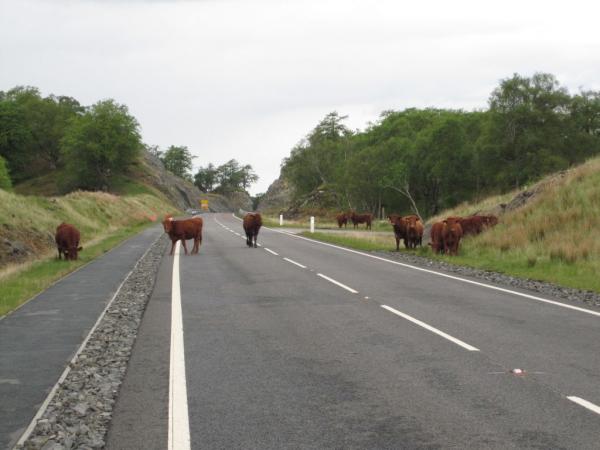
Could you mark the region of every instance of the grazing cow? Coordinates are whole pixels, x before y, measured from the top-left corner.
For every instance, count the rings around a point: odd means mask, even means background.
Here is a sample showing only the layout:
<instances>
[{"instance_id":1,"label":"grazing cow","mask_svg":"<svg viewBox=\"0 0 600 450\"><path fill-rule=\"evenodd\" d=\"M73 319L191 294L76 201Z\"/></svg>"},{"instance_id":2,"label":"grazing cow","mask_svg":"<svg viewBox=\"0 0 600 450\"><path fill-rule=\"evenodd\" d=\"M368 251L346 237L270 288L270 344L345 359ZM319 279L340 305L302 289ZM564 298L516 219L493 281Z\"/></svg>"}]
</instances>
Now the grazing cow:
<instances>
[{"instance_id":1,"label":"grazing cow","mask_svg":"<svg viewBox=\"0 0 600 450\"><path fill-rule=\"evenodd\" d=\"M437 222L432 225L430 233L431 242L428 244L432 247L432 251L437 254L442 252L443 254L444 250L443 231L445 226L443 222Z\"/></svg>"},{"instance_id":2,"label":"grazing cow","mask_svg":"<svg viewBox=\"0 0 600 450\"><path fill-rule=\"evenodd\" d=\"M262 218L260 213L247 213L243 219L243 227L246 234L247 242L247 246L257 248L257 238L259 230L262 225Z\"/></svg>"},{"instance_id":3,"label":"grazing cow","mask_svg":"<svg viewBox=\"0 0 600 450\"><path fill-rule=\"evenodd\" d=\"M345 228L347 228L348 216L347 217L346 213L341 213L336 216L337 224L338 222L338 227L341 228L343 224Z\"/></svg>"},{"instance_id":4,"label":"grazing cow","mask_svg":"<svg viewBox=\"0 0 600 450\"><path fill-rule=\"evenodd\" d=\"M462 228L463 236L473 235L477 235L481 233L484 229L484 220L482 216L473 215L465 218L460 218L459 222Z\"/></svg>"},{"instance_id":5,"label":"grazing cow","mask_svg":"<svg viewBox=\"0 0 600 450\"><path fill-rule=\"evenodd\" d=\"M451 255L457 255L460 240L463 234L462 228L460 222L460 218L456 217L450 217L443 221L444 225L443 232L442 232L444 247L444 253Z\"/></svg>"},{"instance_id":6,"label":"grazing cow","mask_svg":"<svg viewBox=\"0 0 600 450\"><path fill-rule=\"evenodd\" d=\"M496 216L492 215L483 215L485 216L481 216L483 220L485 227L489 227L489 228L493 227L498 224L498 219Z\"/></svg>"},{"instance_id":7,"label":"grazing cow","mask_svg":"<svg viewBox=\"0 0 600 450\"><path fill-rule=\"evenodd\" d=\"M366 229L371 229L371 224L373 219L373 215L369 213L365 214L362 214L358 215L353 211L350 217L351 220L353 224L354 228L357 228L359 224L364 223L366 224Z\"/></svg>"},{"instance_id":8,"label":"grazing cow","mask_svg":"<svg viewBox=\"0 0 600 450\"><path fill-rule=\"evenodd\" d=\"M80 238L80 232L74 226L63 222L56 228L55 240L58 251L58 258L62 260L62 254L64 254L65 260L78 260L78 251L82 250L82 246L79 246Z\"/></svg>"},{"instance_id":9,"label":"grazing cow","mask_svg":"<svg viewBox=\"0 0 600 450\"><path fill-rule=\"evenodd\" d=\"M197 254L202 241L203 218L195 216L189 219L178 220L174 220L172 216L167 215L163 221L164 230L169 236L172 242L172 247L169 255L173 255L176 242L180 240L184 249L185 254L188 254L186 243L186 240L190 239L194 239L194 245L191 254Z\"/></svg>"},{"instance_id":10,"label":"grazing cow","mask_svg":"<svg viewBox=\"0 0 600 450\"><path fill-rule=\"evenodd\" d=\"M408 241L407 237L406 232L407 225L406 220L398 215L395 215L395 218L393 224L394 233L396 241L396 250L399 251L399 244L401 239L404 239L405 248L408 248ZM391 220L391 216L387 217Z\"/></svg>"},{"instance_id":11,"label":"grazing cow","mask_svg":"<svg viewBox=\"0 0 600 450\"><path fill-rule=\"evenodd\" d=\"M424 231L424 227L419 217L415 215L411 215L403 217L406 222L406 238L408 242L408 248L415 248L422 245L422 236Z\"/></svg>"}]
</instances>

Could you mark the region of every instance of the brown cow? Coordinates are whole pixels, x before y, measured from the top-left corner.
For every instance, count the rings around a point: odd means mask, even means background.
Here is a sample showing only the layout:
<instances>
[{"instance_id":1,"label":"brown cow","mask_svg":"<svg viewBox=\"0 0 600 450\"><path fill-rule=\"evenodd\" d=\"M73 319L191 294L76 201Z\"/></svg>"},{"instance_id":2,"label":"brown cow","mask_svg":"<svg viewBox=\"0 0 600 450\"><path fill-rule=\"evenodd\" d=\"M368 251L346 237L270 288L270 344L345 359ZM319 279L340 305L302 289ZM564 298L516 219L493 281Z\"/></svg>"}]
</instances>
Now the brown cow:
<instances>
[{"instance_id":1,"label":"brown cow","mask_svg":"<svg viewBox=\"0 0 600 450\"><path fill-rule=\"evenodd\" d=\"M430 233L431 242L428 244L431 246L434 253L444 253L444 243L443 238L444 222L437 222L432 225Z\"/></svg>"},{"instance_id":2,"label":"brown cow","mask_svg":"<svg viewBox=\"0 0 600 450\"><path fill-rule=\"evenodd\" d=\"M397 219L401 218L402 217L398 214L389 214L387 217L390 223L393 224L395 223Z\"/></svg>"},{"instance_id":3,"label":"brown cow","mask_svg":"<svg viewBox=\"0 0 600 450\"><path fill-rule=\"evenodd\" d=\"M404 239L405 248L408 248L408 241L407 237L406 232L407 225L406 220L398 215L395 215L395 218L393 224L394 233L396 241L396 250L399 251L399 244L401 239ZM393 218L390 216L387 217L391 220Z\"/></svg>"},{"instance_id":4,"label":"brown cow","mask_svg":"<svg viewBox=\"0 0 600 450\"><path fill-rule=\"evenodd\" d=\"M406 237L408 241L408 248L415 248L422 245L422 236L424 231L424 227L419 217L415 215L404 216L404 219L406 223Z\"/></svg>"},{"instance_id":5,"label":"brown cow","mask_svg":"<svg viewBox=\"0 0 600 450\"><path fill-rule=\"evenodd\" d=\"M172 216L167 215L163 221L164 230L169 236L172 242L172 247L169 255L173 255L176 242L180 240L184 249L185 254L188 254L186 243L186 239L194 239L194 245L191 254L197 254L202 241L203 218L195 216L189 219L178 220L174 220Z\"/></svg>"},{"instance_id":6,"label":"brown cow","mask_svg":"<svg viewBox=\"0 0 600 450\"><path fill-rule=\"evenodd\" d=\"M247 242L248 247L252 247L257 248L257 237L260 229L262 225L262 218L260 213L255 212L253 213L248 213L244 216L243 221L243 227L246 234Z\"/></svg>"},{"instance_id":7,"label":"brown cow","mask_svg":"<svg viewBox=\"0 0 600 450\"><path fill-rule=\"evenodd\" d=\"M443 236L444 250L445 253L451 255L457 255L460 240L463 234L462 229L460 222L460 218L456 217L450 217L443 221L444 225L442 236Z\"/></svg>"},{"instance_id":8,"label":"brown cow","mask_svg":"<svg viewBox=\"0 0 600 450\"><path fill-rule=\"evenodd\" d=\"M485 226L490 228L496 226L498 223L498 218L494 215L483 215L485 216L481 216L483 220Z\"/></svg>"},{"instance_id":9,"label":"brown cow","mask_svg":"<svg viewBox=\"0 0 600 450\"><path fill-rule=\"evenodd\" d=\"M337 224L338 222L338 227L341 228L343 224L346 229L347 227L348 217L346 213L341 213L336 216Z\"/></svg>"},{"instance_id":10,"label":"brown cow","mask_svg":"<svg viewBox=\"0 0 600 450\"><path fill-rule=\"evenodd\" d=\"M371 224L373 219L373 215L369 213L365 214L362 214L358 215L353 211L350 217L351 220L353 224L354 228L357 228L359 224L364 223L366 224L366 229L371 229Z\"/></svg>"},{"instance_id":11,"label":"brown cow","mask_svg":"<svg viewBox=\"0 0 600 450\"><path fill-rule=\"evenodd\" d=\"M75 226L63 222L56 228L55 240L58 251L58 258L62 259L61 255L64 254L65 260L78 260L78 251L82 250L82 246L79 246L80 238L80 233Z\"/></svg>"},{"instance_id":12,"label":"brown cow","mask_svg":"<svg viewBox=\"0 0 600 450\"><path fill-rule=\"evenodd\" d=\"M465 218L460 218L459 222L462 228L463 236L473 235L477 235L481 233L484 229L484 220L482 216L473 215Z\"/></svg>"}]
</instances>

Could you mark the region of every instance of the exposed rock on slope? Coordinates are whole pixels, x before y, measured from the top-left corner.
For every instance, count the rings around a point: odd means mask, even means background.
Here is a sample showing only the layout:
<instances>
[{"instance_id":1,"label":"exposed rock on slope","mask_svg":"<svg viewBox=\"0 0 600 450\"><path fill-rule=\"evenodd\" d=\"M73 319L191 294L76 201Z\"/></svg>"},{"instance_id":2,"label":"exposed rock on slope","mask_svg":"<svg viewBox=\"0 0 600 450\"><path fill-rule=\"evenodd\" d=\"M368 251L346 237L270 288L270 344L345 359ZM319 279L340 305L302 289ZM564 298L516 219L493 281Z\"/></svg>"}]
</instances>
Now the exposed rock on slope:
<instances>
[{"instance_id":1,"label":"exposed rock on slope","mask_svg":"<svg viewBox=\"0 0 600 450\"><path fill-rule=\"evenodd\" d=\"M291 188L285 180L281 176L271 184L265 194L261 199L257 208L259 211L270 212L284 211L288 209L291 203L292 192Z\"/></svg>"},{"instance_id":2,"label":"exposed rock on slope","mask_svg":"<svg viewBox=\"0 0 600 450\"><path fill-rule=\"evenodd\" d=\"M222 196L218 195L204 193L191 183L183 179L178 177L166 170L161 160L157 157L144 150L141 161L142 169L138 175L143 182L153 187L165 195L174 205L183 210L190 208L197 209L200 207L199 200L209 198L209 209L214 212L234 211L235 207L229 200Z\"/></svg>"}]
</instances>

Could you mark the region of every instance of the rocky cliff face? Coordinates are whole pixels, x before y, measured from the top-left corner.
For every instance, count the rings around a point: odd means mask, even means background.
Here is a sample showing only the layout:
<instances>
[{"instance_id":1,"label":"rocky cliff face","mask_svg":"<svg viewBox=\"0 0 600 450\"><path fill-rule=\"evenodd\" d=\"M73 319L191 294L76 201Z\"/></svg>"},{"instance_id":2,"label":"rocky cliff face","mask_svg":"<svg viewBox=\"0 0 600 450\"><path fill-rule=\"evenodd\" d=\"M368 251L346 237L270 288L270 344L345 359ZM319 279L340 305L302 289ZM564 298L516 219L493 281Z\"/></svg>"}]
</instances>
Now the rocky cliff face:
<instances>
[{"instance_id":1,"label":"rocky cliff face","mask_svg":"<svg viewBox=\"0 0 600 450\"><path fill-rule=\"evenodd\" d=\"M292 191L291 188L281 176L271 184L265 194L261 199L257 208L261 212L277 213L285 211L290 207L292 195Z\"/></svg>"},{"instance_id":2,"label":"rocky cliff face","mask_svg":"<svg viewBox=\"0 0 600 450\"><path fill-rule=\"evenodd\" d=\"M237 210L237 201L233 202L223 196L204 193L191 183L176 176L165 169L161 159L144 150L141 162L143 168L139 176L143 182L155 188L165 195L174 205L183 210L200 208L199 200L204 199L209 199L209 209L213 212L224 212Z\"/></svg>"}]
</instances>

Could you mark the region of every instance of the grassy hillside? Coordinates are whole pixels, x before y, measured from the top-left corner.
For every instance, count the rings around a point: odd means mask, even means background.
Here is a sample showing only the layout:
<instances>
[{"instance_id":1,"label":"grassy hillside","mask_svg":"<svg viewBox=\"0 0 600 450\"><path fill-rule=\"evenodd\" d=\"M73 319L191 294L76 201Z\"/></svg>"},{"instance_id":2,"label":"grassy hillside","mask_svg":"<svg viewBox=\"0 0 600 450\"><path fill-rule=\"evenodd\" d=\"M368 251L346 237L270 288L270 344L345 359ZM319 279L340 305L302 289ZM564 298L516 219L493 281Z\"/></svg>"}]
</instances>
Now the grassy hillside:
<instances>
[{"instance_id":1,"label":"grassy hillside","mask_svg":"<svg viewBox=\"0 0 600 450\"><path fill-rule=\"evenodd\" d=\"M0 243L4 244L0 248L0 316L11 310L55 280L85 263L147 226L167 212L172 212L177 209L162 197L149 192L145 187L130 184L128 189L137 193L125 196L96 192L76 192L60 197L25 196L0 190ZM55 228L63 221L74 225L80 230L84 249L80 254L81 260L75 262L57 261L54 240Z\"/></svg>"},{"instance_id":2,"label":"grassy hillside","mask_svg":"<svg viewBox=\"0 0 600 450\"><path fill-rule=\"evenodd\" d=\"M510 273L518 276L554 282L567 286L600 291L600 195L600 159L596 158L567 172L561 177L550 177L537 196L522 207L504 215L497 227L477 237L465 239L459 257L454 261L472 266Z\"/></svg>"},{"instance_id":3,"label":"grassy hillside","mask_svg":"<svg viewBox=\"0 0 600 450\"><path fill-rule=\"evenodd\" d=\"M515 276L551 282L570 287L600 292L600 198L600 158L595 158L573 169L548 176L526 190L488 198L480 202L463 204L442 213L430 219L429 223L451 216L464 216L479 212L496 212L504 210L498 226L478 236L463 239L458 257L432 255L429 248L418 249L418 254L472 267L506 273ZM315 233L309 237L365 250L392 250L393 236L370 235L366 233ZM520 207L520 199L526 199Z\"/></svg>"}]
</instances>

